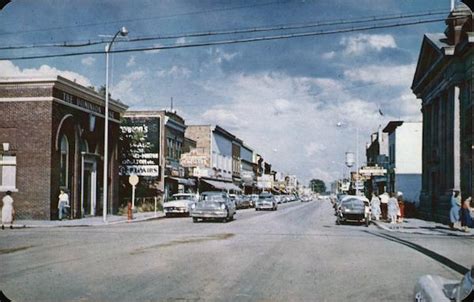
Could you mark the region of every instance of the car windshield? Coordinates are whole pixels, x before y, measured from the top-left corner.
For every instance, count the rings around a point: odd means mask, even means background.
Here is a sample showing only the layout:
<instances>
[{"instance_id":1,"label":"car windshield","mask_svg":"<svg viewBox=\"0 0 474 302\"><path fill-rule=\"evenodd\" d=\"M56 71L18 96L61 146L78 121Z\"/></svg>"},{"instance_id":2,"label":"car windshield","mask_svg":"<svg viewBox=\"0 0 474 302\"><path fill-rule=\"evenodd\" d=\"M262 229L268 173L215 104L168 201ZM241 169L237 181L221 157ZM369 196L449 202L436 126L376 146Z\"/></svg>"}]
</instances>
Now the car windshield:
<instances>
[{"instance_id":1,"label":"car windshield","mask_svg":"<svg viewBox=\"0 0 474 302\"><path fill-rule=\"evenodd\" d=\"M190 200L194 198L193 195L174 195L167 201L171 201L186 200Z\"/></svg>"},{"instance_id":2,"label":"car windshield","mask_svg":"<svg viewBox=\"0 0 474 302\"><path fill-rule=\"evenodd\" d=\"M210 194L208 195L201 195L200 201L221 201L224 197L224 195L220 194Z\"/></svg>"}]
</instances>

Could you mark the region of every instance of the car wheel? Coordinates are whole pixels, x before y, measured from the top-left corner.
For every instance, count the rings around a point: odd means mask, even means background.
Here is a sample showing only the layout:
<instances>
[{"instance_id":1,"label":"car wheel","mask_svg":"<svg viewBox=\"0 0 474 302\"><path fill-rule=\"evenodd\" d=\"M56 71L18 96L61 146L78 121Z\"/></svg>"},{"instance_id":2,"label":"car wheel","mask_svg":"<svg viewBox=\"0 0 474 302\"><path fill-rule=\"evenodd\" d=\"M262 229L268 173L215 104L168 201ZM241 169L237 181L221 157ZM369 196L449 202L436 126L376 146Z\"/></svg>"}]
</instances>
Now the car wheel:
<instances>
[{"instance_id":1,"label":"car wheel","mask_svg":"<svg viewBox=\"0 0 474 302\"><path fill-rule=\"evenodd\" d=\"M197 217L193 217L193 223L197 223L198 222L198 218Z\"/></svg>"},{"instance_id":2,"label":"car wheel","mask_svg":"<svg viewBox=\"0 0 474 302\"><path fill-rule=\"evenodd\" d=\"M255 211L259 211L259 209L257 208L255 208Z\"/></svg>"}]
</instances>

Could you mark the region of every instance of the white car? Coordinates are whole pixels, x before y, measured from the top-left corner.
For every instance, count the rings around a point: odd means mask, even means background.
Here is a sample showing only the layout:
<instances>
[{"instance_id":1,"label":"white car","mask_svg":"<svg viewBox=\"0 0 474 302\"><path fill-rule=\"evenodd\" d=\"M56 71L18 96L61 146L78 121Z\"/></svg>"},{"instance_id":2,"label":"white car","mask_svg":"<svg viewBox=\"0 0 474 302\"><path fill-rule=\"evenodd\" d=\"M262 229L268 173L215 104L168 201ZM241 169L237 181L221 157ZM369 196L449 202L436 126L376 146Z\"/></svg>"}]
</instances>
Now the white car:
<instances>
[{"instance_id":1,"label":"white car","mask_svg":"<svg viewBox=\"0 0 474 302\"><path fill-rule=\"evenodd\" d=\"M179 193L173 195L168 201L164 203L163 208L165 215L168 217L175 215L182 215L189 216L192 204L197 203L197 196L192 193Z\"/></svg>"}]
</instances>

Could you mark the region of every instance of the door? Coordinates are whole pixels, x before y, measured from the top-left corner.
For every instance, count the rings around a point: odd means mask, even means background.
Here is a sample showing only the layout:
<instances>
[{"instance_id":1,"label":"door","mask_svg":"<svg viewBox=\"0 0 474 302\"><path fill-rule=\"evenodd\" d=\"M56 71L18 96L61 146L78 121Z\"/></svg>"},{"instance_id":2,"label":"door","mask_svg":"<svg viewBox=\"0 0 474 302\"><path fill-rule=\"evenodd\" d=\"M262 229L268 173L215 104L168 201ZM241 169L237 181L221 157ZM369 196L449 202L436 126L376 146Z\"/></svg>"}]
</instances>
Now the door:
<instances>
[{"instance_id":1,"label":"door","mask_svg":"<svg viewBox=\"0 0 474 302\"><path fill-rule=\"evenodd\" d=\"M81 191L81 199L82 217L87 216L95 216L97 212L97 205L96 201L97 193L97 165L95 157L88 157L87 154L83 154L82 180Z\"/></svg>"}]
</instances>

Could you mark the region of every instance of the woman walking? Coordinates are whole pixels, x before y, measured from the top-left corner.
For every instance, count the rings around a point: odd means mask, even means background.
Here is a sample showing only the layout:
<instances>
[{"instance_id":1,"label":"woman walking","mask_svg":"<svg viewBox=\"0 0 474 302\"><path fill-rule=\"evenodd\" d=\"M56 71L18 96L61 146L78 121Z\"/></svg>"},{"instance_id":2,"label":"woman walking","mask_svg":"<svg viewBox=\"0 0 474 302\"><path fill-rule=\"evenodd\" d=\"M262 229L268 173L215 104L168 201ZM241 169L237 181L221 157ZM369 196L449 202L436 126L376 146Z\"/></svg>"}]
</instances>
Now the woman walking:
<instances>
[{"instance_id":1,"label":"woman walking","mask_svg":"<svg viewBox=\"0 0 474 302\"><path fill-rule=\"evenodd\" d=\"M395 196L395 193L390 193L391 197L389 198L387 206L388 208L388 215L390 219L390 223L395 224L397 221L397 215L399 211L399 207L398 202Z\"/></svg>"},{"instance_id":2,"label":"woman walking","mask_svg":"<svg viewBox=\"0 0 474 302\"><path fill-rule=\"evenodd\" d=\"M381 202L378 196L374 193L373 193L371 201L371 209L372 215L377 221L380 220L381 211L380 204Z\"/></svg>"},{"instance_id":3,"label":"woman walking","mask_svg":"<svg viewBox=\"0 0 474 302\"><path fill-rule=\"evenodd\" d=\"M470 205L471 197L468 197L463 203L460 211L460 215L461 225L463 229L465 232L469 232L469 228L470 228L474 227L474 223L473 218L471 215L471 210Z\"/></svg>"},{"instance_id":4,"label":"woman walking","mask_svg":"<svg viewBox=\"0 0 474 302\"><path fill-rule=\"evenodd\" d=\"M453 190L453 194L451 198L450 220L450 228L455 228L458 223L459 223L460 219L461 201L458 190Z\"/></svg>"},{"instance_id":5,"label":"woman walking","mask_svg":"<svg viewBox=\"0 0 474 302\"><path fill-rule=\"evenodd\" d=\"M14 211L13 204L13 200L11 196L12 192L11 191L7 191L5 196L4 196L2 200L3 204L2 209L2 230L4 229L4 225L6 224L10 224L10 229L13 229Z\"/></svg>"}]
</instances>

